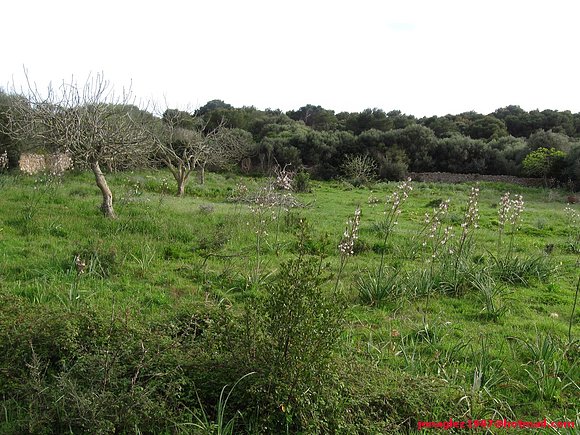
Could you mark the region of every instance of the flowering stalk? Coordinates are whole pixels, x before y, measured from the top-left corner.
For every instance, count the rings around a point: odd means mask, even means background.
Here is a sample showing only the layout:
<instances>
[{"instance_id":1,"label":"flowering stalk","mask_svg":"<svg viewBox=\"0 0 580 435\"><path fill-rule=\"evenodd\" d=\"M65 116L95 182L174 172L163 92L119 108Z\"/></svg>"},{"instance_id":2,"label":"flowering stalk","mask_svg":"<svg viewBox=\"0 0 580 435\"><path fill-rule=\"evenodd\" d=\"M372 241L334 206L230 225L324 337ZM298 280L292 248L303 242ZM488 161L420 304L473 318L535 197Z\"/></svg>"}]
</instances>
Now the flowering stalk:
<instances>
[{"instance_id":1,"label":"flowering stalk","mask_svg":"<svg viewBox=\"0 0 580 435\"><path fill-rule=\"evenodd\" d=\"M509 221L511 226L511 232L510 243L508 251L508 256L511 255L516 230L517 232L519 222L524 208L524 203L522 195L516 195L512 202L511 213L509 217Z\"/></svg>"},{"instance_id":2,"label":"flowering stalk","mask_svg":"<svg viewBox=\"0 0 580 435\"><path fill-rule=\"evenodd\" d=\"M427 213L425 215L425 222L427 234L427 240L423 241L422 246L425 247L429 244L431 248L431 253L429 261L431 264L431 276L433 273L433 266L437 257L440 247L447 245L447 243L452 236L452 227L443 228L442 221L448 212L450 199L441 202L438 208L434 210L432 216Z\"/></svg>"},{"instance_id":3,"label":"flowering stalk","mask_svg":"<svg viewBox=\"0 0 580 435\"><path fill-rule=\"evenodd\" d=\"M454 282L455 282L457 275L458 264L463 253L464 247L470 244L466 242L471 241L473 235L473 231L479 227L478 223L479 219L479 211L478 207L479 189L478 187L472 187L469 198L467 209L464 215L463 223L461 225L462 230L456 255L456 259L454 269Z\"/></svg>"},{"instance_id":4,"label":"flowering stalk","mask_svg":"<svg viewBox=\"0 0 580 435\"><path fill-rule=\"evenodd\" d=\"M335 286L335 291L336 291L342 272L347 261L350 256L354 255L354 248L355 242L358 238L358 232L360 225L361 209L357 206L353 218L349 218L341 241L338 246L340 257L340 265Z\"/></svg>"},{"instance_id":5,"label":"flowering stalk","mask_svg":"<svg viewBox=\"0 0 580 435\"><path fill-rule=\"evenodd\" d=\"M395 190L387 200L387 209L384 213L386 214L384 229L384 237L383 237L381 257L379 268L377 274L377 285L380 285L380 283L384 266L384 260L387 242L387 240L394 228L398 223L398 219L401 213L402 204L407 200L409 193L413 189L411 185L411 178L408 178L406 181L402 182L397 186L397 190Z\"/></svg>"},{"instance_id":6,"label":"flowering stalk","mask_svg":"<svg viewBox=\"0 0 580 435\"><path fill-rule=\"evenodd\" d=\"M510 198L510 193L506 192L502 197L500 201L500 207L498 211L498 251L501 246L501 240L505 227L507 221L511 203Z\"/></svg>"},{"instance_id":7,"label":"flowering stalk","mask_svg":"<svg viewBox=\"0 0 580 435\"><path fill-rule=\"evenodd\" d=\"M580 253L580 213L576 212L572 207L568 206L564 209L567 216L570 230L569 240L572 251L576 253ZM580 256L579 259L580 262Z\"/></svg>"},{"instance_id":8,"label":"flowering stalk","mask_svg":"<svg viewBox=\"0 0 580 435\"><path fill-rule=\"evenodd\" d=\"M76 271L76 273L73 284L69 292L69 302L77 301L80 297L78 289L80 277L85 273L86 263L81 257L80 254L77 254L74 259L74 263Z\"/></svg>"},{"instance_id":9,"label":"flowering stalk","mask_svg":"<svg viewBox=\"0 0 580 435\"><path fill-rule=\"evenodd\" d=\"M429 286L427 292L423 314L423 323L427 324L426 320L427 312L430 300L431 289L434 273L434 266L440 249L444 249L453 235L451 226L443 228L442 221L448 211L450 199L441 202L438 208L433 211L433 215L425 214L425 222L427 234L427 240L423 241L422 246L425 247L430 243L431 251L429 260L430 264L429 275Z\"/></svg>"},{"instance_id":10,"label":"flowering stalk","mask_svg":"<svg viewBox=\"0 0 580 435\"><path fill-rule=\"evenodd\" d=\"M279 237L280 218L281 212L283 208L287 213L288 209L282 205L286 203L285 199L291 196L291 194L293 183L293 179L294 173L286 170L286 166L282 169L278 168L277 173L276 179L274 184L277 189L286 192L282 195L284 200L278 201L278 205L277 214L272 218L277 221L276 228L275 243L276 251L277 256L279 252L278 236Z\"/></svg>"},{"instance_id":11,"label":"flowering stalk","mask_svg":"<svg viewBox=\"0 0 580 435\"><path fill-rule=\"evenodd\" d=\"M500 208L498 211L498 221L499 225L498 232L498 252L501 248L501 242L502 236L505 231L507 225L510 225L510 241L507 256L511 254L513 247L513 243L515 232L520 221L521 215L524 209L523 195L515 195L513 199L510 198L510 193L506 192L502 197L500 203Z\"/></svg>"}]
</instances>

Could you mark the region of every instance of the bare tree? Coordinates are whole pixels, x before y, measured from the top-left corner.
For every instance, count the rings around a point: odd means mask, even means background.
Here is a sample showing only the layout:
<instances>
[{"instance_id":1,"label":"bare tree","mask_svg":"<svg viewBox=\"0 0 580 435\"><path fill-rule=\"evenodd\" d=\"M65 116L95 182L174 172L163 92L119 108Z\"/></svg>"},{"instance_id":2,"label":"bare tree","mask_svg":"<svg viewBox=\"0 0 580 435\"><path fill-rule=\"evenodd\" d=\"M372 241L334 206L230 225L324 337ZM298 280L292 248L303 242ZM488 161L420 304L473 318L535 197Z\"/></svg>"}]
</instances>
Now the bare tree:
<instances>
[{"instance_id":1,"label":"bare tree","mask_svg":"<svg viewBox=\"0 0 580 435\"><path fill-rule=\"evenodd\" d=\"M249 155L251 151L251 144L253 140L250 133L240 129L225 128L221 126L209 133L206 137L208 145L203 154L199 164L200 170L200 183L204 185L205 179L205 170L206 166L224 169L236 164Z\"/></svg>"},{"instance_id":2,"label":"bare tree","mask_svg":"<svg viewBox=\"0 0 580 435\"><path fill-rule=\"evenodd\" d=\"M375 160L371 157L367 155L346 155L345 160L341 167L341 169L345 176L353 183L358 185L367 183L372 181L376 178L377 170L377 165Z\"/></svg>"},{"instance_id":3,"label":"bare tree","mask_svg":"<svg viewBox=\"0 0 580 435\"><path fill-rule=\"evenodd\" d=\"M221 124L212 130L206 131L207 124L200 119L186 112L172 109L165 111L162 118L163 122L154 129L148 128L148 133L156 145L157 154L160 161L169 168L177 184L177 196L183 196L188 179L193 171L199 171L201 184L205 183L205 170L207 166L223 168L236 163L248 155L251 137L248 133L235 129L228 129Z\"/></svg>"},{"instance_id":4,"label":"bare tree","mask_svg":"<svg viewBox=\"0 0 580 435\"><path fill-rule=\"evenodd\" d=\"M124 91L120 96L115 95L112 87L102 74L88 77L83 86L79 87L76 81L64 82L56 89L49 84L46 94L41 93L27 78L28 88L22 92L23 103L12 106L8 114L10 135L20 140L26 140L42 147L69 154L77 166L89 166L94 175L96 183L102 194L101 210L105 216L112 218L116 217L113 205L113 196L101 168L102 163L108 166L117 164L126 165L137 165L147 160L150 142L138 124L143 114L133 103L131 92Z\"/></svg>"}]
</instances>

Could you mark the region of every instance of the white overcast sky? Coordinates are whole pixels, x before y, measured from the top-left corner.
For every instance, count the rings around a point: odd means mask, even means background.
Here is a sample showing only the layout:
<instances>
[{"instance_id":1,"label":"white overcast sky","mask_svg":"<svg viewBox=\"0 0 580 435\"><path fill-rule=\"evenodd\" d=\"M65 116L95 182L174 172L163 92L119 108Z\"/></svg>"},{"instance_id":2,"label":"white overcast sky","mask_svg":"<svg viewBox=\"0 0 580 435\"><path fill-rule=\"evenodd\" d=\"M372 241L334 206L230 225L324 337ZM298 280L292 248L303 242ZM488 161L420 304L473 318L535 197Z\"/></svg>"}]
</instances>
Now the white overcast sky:
<instances>
[{"instance_id":1,"label":"white overcast sky","mask_svg":"<svg viewBox=\"0 0 580 435\"><path fill-rule=\"evenodd\" d=\"M455 114L471 110L486 113L513 103L527 110L548 109L580 111L580 1L576 0L381 0L220 0L216 1L140 0L91 1L39 0L9 0L1 3L0 48L0 86L6 88L9 82L23 83L23 65L39 87L51 81L56 84L73 76L80 82L90 73L102 72L119 89L132 83L133 92L143 100L167 101L170 107L195 108L212 99L221 99L237 107L296 109L306 104L320 105L328 109L353 112L376 107L387 111L395 109L417 116Z\"/></svg>"}]
</instances>

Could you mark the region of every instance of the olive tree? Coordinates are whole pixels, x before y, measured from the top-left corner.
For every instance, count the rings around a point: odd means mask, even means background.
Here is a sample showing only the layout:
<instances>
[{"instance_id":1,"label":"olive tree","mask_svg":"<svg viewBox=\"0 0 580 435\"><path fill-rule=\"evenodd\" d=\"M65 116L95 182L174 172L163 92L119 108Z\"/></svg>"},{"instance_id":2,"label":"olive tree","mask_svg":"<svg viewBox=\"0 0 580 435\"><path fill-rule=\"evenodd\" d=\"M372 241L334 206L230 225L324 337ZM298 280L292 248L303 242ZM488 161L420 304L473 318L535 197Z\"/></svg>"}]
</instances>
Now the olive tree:
<instances>
[{"instance_id":1,"label":"olive tree","mask_svg":"<svg viewBox=\"0 0 580 435\"><path fill-rule=\"evenodd\" d=\"M94 174L96 183L102 195L101 210L106 217L116 218L113 206L113 195L100 165L109 167L138 166L147 161L152 144L139 125L144 119L144 112L136 107L130 91L123 91L121 95L116 95L109 81L105 80L101 73L88 78L81 87L76 81L64 82L56 88L49 84L46 92L41 92L27 79L28 87L21 92L21 104L12 105L7 113L9 134L14 138L31 143L40 148L70 155L76 167L88 167Z\"/></svg>"}]
</instances>

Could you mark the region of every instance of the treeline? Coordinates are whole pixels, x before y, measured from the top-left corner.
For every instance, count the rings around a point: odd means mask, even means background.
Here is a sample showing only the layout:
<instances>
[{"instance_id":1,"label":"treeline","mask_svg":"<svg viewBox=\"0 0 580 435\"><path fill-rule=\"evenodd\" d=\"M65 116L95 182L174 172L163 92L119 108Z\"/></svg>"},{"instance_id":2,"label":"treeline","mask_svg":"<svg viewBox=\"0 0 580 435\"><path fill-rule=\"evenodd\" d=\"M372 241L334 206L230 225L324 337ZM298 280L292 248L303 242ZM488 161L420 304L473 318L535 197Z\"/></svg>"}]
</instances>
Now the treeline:
<instances>
[{"instance_id":1,"label":"treeline","mask_svg":"<svg viewBox=\"0 0 580 435\"><path fill-rule=\"evenodd\" d=\"M367 155L376 161L378 178L401 179L407 171L419 172L440 171L462 173L494 174L528 176L541 176L563 183L580 180L580 113L549 110L527 112L517 106L507 106L487 115L471 112L453 115L418 118L397 111L385 112L380 109L369 109L356 113L337 113L319 106L309 105L284 113L279 110L259 110L253 107L236 108L220 100L212 100L197 110L195 115L204 119L210 129L222 123L228 127L242 129L252 134L256 151L252 160L253 167L262 170L276 162L281 165L291 164L295 167L306 166L316 178L327 179L340 176L346 155ZM523 166L525 158L538 149L557 150L556 158L545 157L544 166L538 169L537 165Z\"/></svg>"},{"instance_id":2,"label":"treeline","mask_svg":"<svg viewBox=\"0 0 580 435\"><path fill-rule=\"evenodd\" d=\"M345 162L354 156L365 156L377 178L392 180L401 179L409 172L428 172L432 171L542 177L547 182L580 188L580 113L550 110L528 112L517 106L504 107L486 115L473 112L451 115L419 118L396 111L387 112L376 108L352 113L346 112L336 113L320 106L308 105L285 113L280 110L260 110L253 107L236 108L220 100L211 100L193 113L169 110L160 118L142 112L142 119L150 117L152 123L180 117L179 128L203 130L207 133L219 128L225 128L245 134L249 138L251 151L240 167L252 173L265 173L277 165L290 165L294 170L305 169L316 179L330 179L345 176ZM16 144L0 130L0 152L6 149L13 167L23 144ZM7 107L15 97L0 92L0 128L3 121L2 107Z\"/></svg>"}]
</instances>

